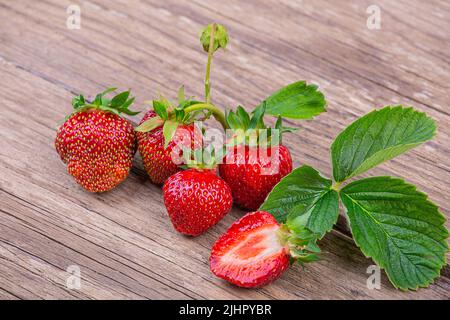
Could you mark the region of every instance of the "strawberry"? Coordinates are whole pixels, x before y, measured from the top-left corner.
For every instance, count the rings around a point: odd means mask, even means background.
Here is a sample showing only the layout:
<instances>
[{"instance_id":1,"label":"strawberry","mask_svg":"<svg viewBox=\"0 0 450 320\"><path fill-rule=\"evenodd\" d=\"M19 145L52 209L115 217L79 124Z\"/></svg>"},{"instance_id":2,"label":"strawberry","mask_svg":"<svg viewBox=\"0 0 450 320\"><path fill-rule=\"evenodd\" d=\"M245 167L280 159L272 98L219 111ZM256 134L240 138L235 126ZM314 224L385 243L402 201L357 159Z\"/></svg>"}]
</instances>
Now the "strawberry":
<instances>
[{"instance_id":1,"label":"strawberry","mask_svg":"<svg viewBox=\"0 0 450 320\"><path fill-rule=\"evenodd\" d=\"M210 256L210 268L213 274L229 282L241 287L250 288L261 287L279 278L288 268L293 261L308 262L315 260L316 256L310 252L320 252L315 244L316 237L305 230L302 234L306 238L299 240L298 236L290 231L286 225L280 225L270 213L262 211L255 211L247 214L235 222L231 226L214 244Z\"/></svg>"},{"instance_id":2,"label":"strawberry","mask_svg":"<svg viewBox=\"0 0 450 320\"><path fill-rule=\"evenodd\" d=\"M275 185L286 175L292 171L292 160L289 150L283 145L263 149L259 146L253 147L238 145L225 157L224 163L219 166L220 175L229 185L232 191L235 203L244 208L251 210L257 210Z\"/></svg>"},{"instance_id":3,"label":"strawberry","mask_svg":"<svg viewBox=\"0 0 450 320\"><path fill-rule=\"evenodd\" d=\"M120 116L120 112L134 116L138 112L133 112L128 109L135 98L128 99L130 91L123 92L109 100L104 96L115 89L111 88L98 95L92 103L88 103L82 95L75 97L72 102L74 109L73 113L69 115L64 123L58 130L55 143L55 147L61 158L67 165L68 171L81 186L92 192L104 192L113 188L127 177L132 166L132 162L136 149L136 139L134 129L131 123Z\"/></svg>"},{"instance_id":4,"label":"strawberry","mask_svg":"<svg viewBox=\"0 0 450 320\"><path fill-rule=\"evenodd\" d=\"M281 136L283 132L293 131L292 128L283 127L281 123L281 117L279 117L274 129L266 127L263 120L265 109L265 103L254 110L252 118L240 105L235 112L230 111L226 117L227 123L234 133L227 143L227 154L219 168L220 175L230 186L236 204L248 210L257 210L275 185L286 175L292 171L292 160L289 150L281 144Z\"/></svg>"},{"instance_id":5,"label":"strawberry","mask_svg":"<svg viewBox=\"0 0 450 320\"><path fill-rule=\"evenodd\" d=\"M163 192L164 202L173 225L177 231L186 235L197 236L201 234L216 224L222 217L228 213L232 206L232 198L231 191L228 185L210 169L191 169L178 172L168 178L163 187Z\"/></svg>"},{"instance_id":6,"label":"strawberry","mask_svg":"<svg viewBox=\"0 0 450 320\"><path fill-rule=\"evenodd\" d=\"M191 141L196 141L195 146L198 147L198 139L195 139L195 131L194 124L178 126L173 138L168 144L166 148L164 144L165 140L163 129L163 124L161 121L161 125L149 131L145 131L137 132L138 145L138 149L142 159L144 167L152 182L160 185L164 183L168 177L181 170L179 166L182 163L175 163L172 158L172 153L180 141L184 147L189 147ZM141 125L151 118L157 119L157 113L150 109L144 116L140 124Z\"/></svg>"}]
</instances>

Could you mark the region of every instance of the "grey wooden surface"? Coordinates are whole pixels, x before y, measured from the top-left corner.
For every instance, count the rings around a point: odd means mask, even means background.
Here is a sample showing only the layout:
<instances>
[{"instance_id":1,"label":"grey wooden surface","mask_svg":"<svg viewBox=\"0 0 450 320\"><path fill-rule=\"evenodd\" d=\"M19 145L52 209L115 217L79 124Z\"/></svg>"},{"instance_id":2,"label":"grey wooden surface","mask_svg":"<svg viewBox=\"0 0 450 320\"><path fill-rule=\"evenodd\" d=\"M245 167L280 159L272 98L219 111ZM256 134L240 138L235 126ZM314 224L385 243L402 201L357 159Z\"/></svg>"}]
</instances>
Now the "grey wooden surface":
<instances>
[{"instance_id":1,"label":"grey wooden surface","mask_svg":"<svg viewBox=\"0 0 450 320\"><path fill-rule=\"evenodd\" d=\"M342 223L319 243L325 253L320 261L305 267L295 266L274 283L262 289L248 290L236 288L214 277L209 271L208 260L211 245L243 211L235 209L214 228L198 238L188 238L175 233L166 215L160 189L149 182L138 158L128 179L113 191L103 194L89 194L76 185L57 155L53 145L57 125L70 110L70 97L81 92L91 95L109 86L130 87L138 98L137 109L145 110L143 101L153 99L158 91L175 98L177 88L184 83L188 95L202 96L205 56L198 44L197 34L201 26L216 20L228 27L231 39L228 50L215 55L212 74L213 100L217 105L232 107L241 104L249 108L283 85L301 79L319 84L328 101L328 112L311 121L297 122L302 130L284 139L297 165L309 163L327 175L331 174L329 147L335 136L352 121L376 107L401 103L425 111L439 123L439 132L433 141L374 169L368 175L385 174L403 177L423 191L449 216L450 147L449 126L450 3L446 1L375 1L381 7L381 30L368 30L366 8L374 1L315 0L291 1L155 1L114 1L0 0L0 169L0 297L7 299L179 298L184 299L374 299L450 299L449 266L430 288L408 293L395 290L383 274L381 290L368 290L366 268L373 263L362 255ZM81 5L81 30L68 30L66 9L71 3ZM69 290L66 285L69 265L80 266L82 281L80 290Z\"/></svg>"}]
</instances>

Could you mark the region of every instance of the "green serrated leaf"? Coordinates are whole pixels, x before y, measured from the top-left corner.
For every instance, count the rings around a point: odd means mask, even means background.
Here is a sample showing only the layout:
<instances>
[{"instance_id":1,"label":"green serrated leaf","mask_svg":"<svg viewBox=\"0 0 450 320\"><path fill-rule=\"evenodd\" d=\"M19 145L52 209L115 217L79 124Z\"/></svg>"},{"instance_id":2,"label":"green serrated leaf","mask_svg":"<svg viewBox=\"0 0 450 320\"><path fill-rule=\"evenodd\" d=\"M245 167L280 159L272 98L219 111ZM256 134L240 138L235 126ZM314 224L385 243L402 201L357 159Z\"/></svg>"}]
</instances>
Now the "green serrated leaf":
<instances>
[{"instance_id":1,"label":"green serrated leaf","mask_svg":"<svg viewBox=\"0 0 450 320\"><path fill-rule=\"evenodd\" d=\"M168 145L172 139L175 133L178 126L179 126L179 122L174 121L170 120L166 120L163 127L163 133L165 141L164 146L164 148L167 148Z\"/></svg>"},{"instance_id":2,"label":"green serrated leaf","mask_svg":"<svg viewBox=\"0 0 450 320\"><path fill-rule=\"evenodd\" d=\"M362 117L354 122L342 132L337 137L331 147L331 153L333 165L333 175L335 180L339 182L343 181L368 170L381 163L391 159L398 155L407 151L422 143L431 139L434 135L436 130L436 123L424 113L418 112L411 108L405 108L401 106L392 107L388 106L380 110L376 110Z\"/></svg>"},{"instance_id":3,"label":"green serrated leaf","mask_svg":"<svg viewBox=\"0 0 450 320\"><path fill-rule=\"evenodd\" d=\"M130 93L130 91L124 91L124 92L117 94L119 95L114 96L110 102L110 104L111 106L116 108L121 106L128 100Z\"/></svg>"},{"instance_id":4,"label":"green serrated leaf","mask_svg":"<svg viewBox=\"0 0 450 320\"><path fill-rule=\"evenodd\" d=\"M168 119L168 115L167 108L166 104L160 101L156 100L154 100L153 103L153 108L157 115L162 119L166 120Z\"/></svg>"},{"instance_id":5,"label":"green serrated leaf","mask_svg":"<svg viewBox=\"0 0 450 320\"><path fill-rule=\"evenodd\" d=\"M283 178L272 190L265 201L259 209L273 214L279 223L283 223L287 222L288 227L295 232L301 232L305 227L322 237L327 231L331 230L337 219L339 211L338 195L337 192L331 189L332 181L321 176L319 172L311 167L304 165L294 170L288 175Z\"/></svg>"},{"instance_id":6,"label":"green serrated leaf","mask_svg":"<svg viewBox=\"0 0 450 320\"><path fill-rule=\"evenodd\" d=\"M314 232L318 233L322 238L326 232L330 231L337 220L339 213L339 200L338 193L334 190L329 189L329 190L320 195L320 196L316 201L305 207L303 204L299 204L292 209L287 221L287 225L294 231L300 228L306 227Z\"/></svg>"},{"instance_id":7,"label":"green serrated leaf","mask_svg":"<svg viewBox=\"0 0 450 320\"><path fill-rule=\"evenodd\" d=\"M449 234L444 225L445 219L436 206L428 200L426 194L417 191L415 187L399 179L388 177L375 177L352 182L341 190L341 198L345 207L354 239L365 255L372 258L381 268L385 269L390 280L395 287L405 290L428 286L440 274L440 270L446 263L445 254L448 250L447 238Z\"/></svg>"},{"instance_id":8,"label":"green serrated leaf","mask_svg":"<svg viewBox=\"0 0 450 320\"><path fill-rule=\"evenodd\" d=\"M309 85L304 81L300 81L288 85L282 88L270 96L265 100L266 104L266 113L275 116L280 116L284 118L299 119L311 119L326 110L326 102L323 94L318 89L316 85Z\"/></svg>"}]
</instances>

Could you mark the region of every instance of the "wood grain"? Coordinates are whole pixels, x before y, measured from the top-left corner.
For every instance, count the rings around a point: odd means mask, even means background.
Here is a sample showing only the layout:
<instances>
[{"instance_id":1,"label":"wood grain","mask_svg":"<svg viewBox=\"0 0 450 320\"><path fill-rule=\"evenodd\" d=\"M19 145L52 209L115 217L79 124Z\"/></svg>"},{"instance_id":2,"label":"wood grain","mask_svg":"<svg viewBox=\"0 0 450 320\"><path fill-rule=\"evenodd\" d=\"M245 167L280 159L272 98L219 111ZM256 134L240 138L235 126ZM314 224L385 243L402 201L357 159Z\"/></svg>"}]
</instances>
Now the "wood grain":
<instances>
[{"instance_id":1,"label":"wood grain","mask_svg":"<svg viewBox=\"0 0 450 320\"><path fill-rule=\"evenodd\" d=\"M150 184L138 158L128 179L113 191L100 195L87 193L74 183L54 150L53 142L57 125L70 109L71 95L83 92L91 95L108 86L130 87L138 98L137 108L144 111L143 101L153 98L158 90L174 98L178 87L184 83L188 95L202 96L205 55L199 48L196 31L212 20L225 24L231 36L229 48L215 57L212 77L213 99L219 106L232 107L241 104L250 108L279 87L301 78L317 83L328 99L328 112L311 121L295 122L302 129L285 140L297 164L311 164L326 175L330 174L329 146L336 135L352 121L376 107L401 103L425 111L438 122L439 132L434 140L371 171L368 175L386 174L403 177L415 184L440 206L443 213L449 218L450 145L449 96L450 33L450 5L445 1L378 1L382 11L382 30L368 30L366 25L368 1L199 1L112 1L0 0L0 96L2 103L0 120L0 298L9 299L278 299L450 299L449 269L429 288L407 293L395 290L383 274L381 290L368 290L366 268L373 263L363 256L353 242L343 223L320 242L325 253L322 260L304 268L294 266L277 282L259 290L242 290L220 281L209 272L208 257L211 244L242 212L236 208L213 229L195 239L184 237L174 232L163 206L160 189ZM66 29L68 4L80 4L83 24L80 30ZM66 285L69 265L81 266L82 289L70 291Z\"/></svg>"}]
</instances>

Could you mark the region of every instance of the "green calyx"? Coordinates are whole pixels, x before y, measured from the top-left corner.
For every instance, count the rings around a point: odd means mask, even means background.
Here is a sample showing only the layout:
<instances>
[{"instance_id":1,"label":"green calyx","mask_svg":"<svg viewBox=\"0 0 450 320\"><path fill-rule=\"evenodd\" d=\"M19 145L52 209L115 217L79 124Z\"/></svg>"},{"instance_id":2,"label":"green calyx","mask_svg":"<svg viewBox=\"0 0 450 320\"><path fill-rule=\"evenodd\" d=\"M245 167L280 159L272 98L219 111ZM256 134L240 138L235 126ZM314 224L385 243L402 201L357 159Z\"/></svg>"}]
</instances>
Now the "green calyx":
<instances>
[{"instance_id":1,"label":"green calyx","mask_svg":"<svg viewBox=\"0 0 450 320\"><path fill-rule=\"evenodd\" d=\"M212 145L206 146L208 147L194 149L183 147L183 156L184 164L182 167L185 169L192 168L200 170L215 170L220 162L223 158L225 154L225 148L222 147L216 148Z\"/></svg>"},{"instance_id":2,"label":"green calyx","mask_svg":"<svg viewBox=\"0 0 450 320\"><path fill-rule=\"evenodd\" d=\"M95 99L91 102L87 101L83 95L75 96L72 100L72 105L74 109L72 113L68 115L66 119L69 118L72 114L90 109L97 109L113 113L119 115L122 113L129 115L136 115L140 113L129 110L130 105L134 102L135 98L133 97L130 98L130 91L125 91L120 93L116 95L110 99L105 97L106 95L116 90L116 88L109 88L104 91L96 95Z\"/></svg>"},{"instance_id":3,"label":"green calyx","mask_svg":"<svg viewBox=\"0 0 450 320\"><path fill-rule=\"evenodd\" d=\"M282 245L288 248L291 259L291 263L297 262L303 265L305 263L316 261L319 259L318 255L321 251L316 242L319 236L306 228L298 229L295 230L289 227L288 224L282 224L278 232L278 239Z\"/></svg>"},{"instance_id":4,"label":"green calyx","mask_svg":"<svg viewBox=\"0 0 450 320\"><path fill-rule=\"evenodd\" d=\"M234 135L227 145L235 145L245 143L245 145L251 146L264 145L264 144L271 145L281 144L282 140L282 134L286 132L292 132L296 130L295 128L285 127L282 124L282 117L278 116L276 123L274 128L267 127L264 122L264 116L266 108L266 104L263 102L262 104L255 108L250 115L241 105L237 107L236 111L227 111L226 116L227 126L234 131Z\"/></svg>"},{"instance_id":5,"label":"green calyx","mask_svg":"<svg viewBox=\"0 0 450 320\"><path fill-rule=\"evenodd\" d=\"M178 102L176 105L161 95L159 100L152 100L153 111L158 115L147 120L135 129L138 132L148 132L158 127L163 126L163 132L165 140L165 147L167 147L169 142L171 141L179 125L188 125L193 123L196 121L205 121L212 115L221 123L224 128L227 126L223 112L218 108L211 104L185 97L184 88L183 86L179 89L178 96Z\"/></svg>"}]
</instances>

